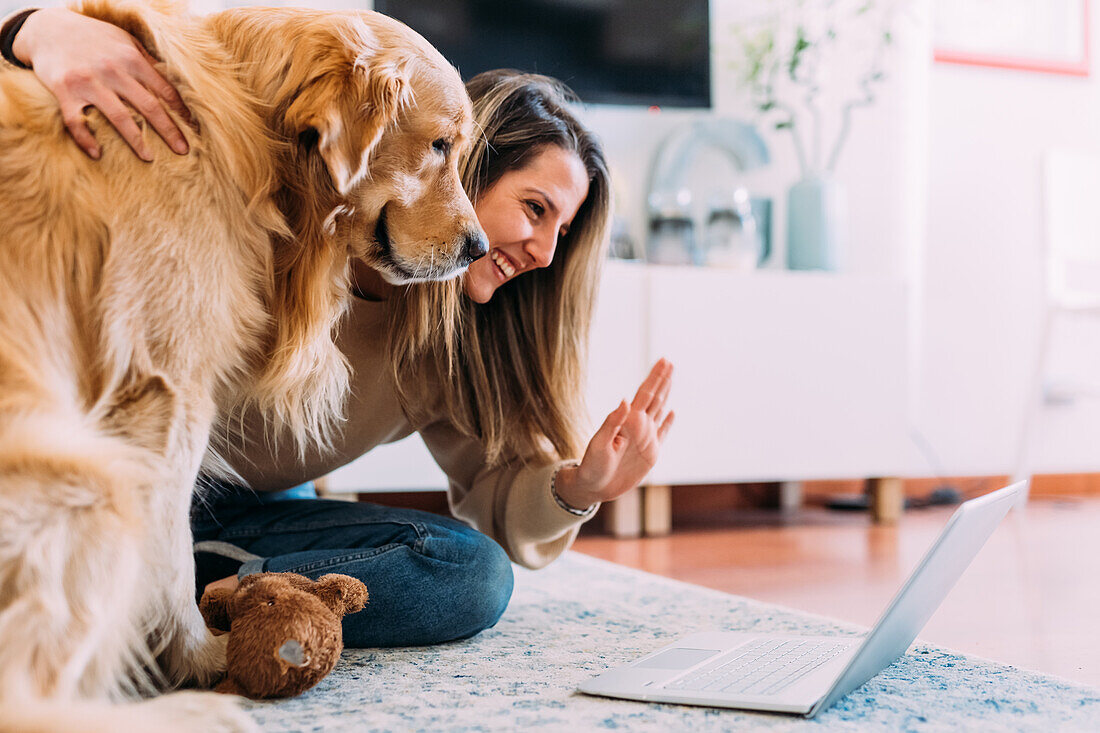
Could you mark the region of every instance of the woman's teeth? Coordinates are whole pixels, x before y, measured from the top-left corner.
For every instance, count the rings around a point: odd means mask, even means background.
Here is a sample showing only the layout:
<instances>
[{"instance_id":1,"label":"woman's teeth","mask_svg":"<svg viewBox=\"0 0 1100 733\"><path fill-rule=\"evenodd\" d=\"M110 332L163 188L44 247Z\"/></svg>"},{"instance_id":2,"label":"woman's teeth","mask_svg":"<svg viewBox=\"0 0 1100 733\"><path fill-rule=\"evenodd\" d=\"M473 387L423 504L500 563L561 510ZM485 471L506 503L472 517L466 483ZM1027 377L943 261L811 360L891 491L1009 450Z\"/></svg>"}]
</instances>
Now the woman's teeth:
<instances>
[{"instance_id":1,"label":"woman's teeth","mask_svg":"<svg viewBox=\"0 0 1100 733\"><path fill-rule=\"evenodd\" d=\"M515 270L503 255L494 250L490 250L489 256L492 260L501 270L507 277L511 277L515 275Z\"/></svg>"}]
</instances>

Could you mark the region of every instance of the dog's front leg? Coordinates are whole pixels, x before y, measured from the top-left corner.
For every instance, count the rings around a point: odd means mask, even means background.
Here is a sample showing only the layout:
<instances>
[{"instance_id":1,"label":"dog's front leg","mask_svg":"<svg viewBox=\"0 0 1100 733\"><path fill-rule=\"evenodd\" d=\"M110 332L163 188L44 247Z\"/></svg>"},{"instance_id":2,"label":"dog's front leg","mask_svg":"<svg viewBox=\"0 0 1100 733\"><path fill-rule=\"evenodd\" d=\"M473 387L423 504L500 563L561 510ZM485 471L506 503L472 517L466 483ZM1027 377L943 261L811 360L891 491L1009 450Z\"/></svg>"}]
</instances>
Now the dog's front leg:
<instances>
[{"instance_id":1,"label":"dog's front leg","mask_svg":"<svg viewBox=\"0 0 1100 733\"><path fill-rule=\"evenodd\" d=\"M203 390L182 388L163 377L152 377L116 394L117 406L107 419L115 431L125 434L150 453L159 479L146 498L145 514L149 522L145 552L147 575L144 618L152 651L171 686L189 683L210 687L225 668L225 637L215 637L206 627L195 600L195 580L190 523L190 506L196 477L207 446L210 427L215 409L212 400L203 397Z\"/></svg>"},{"instance_id":2,"label":"dog's front leg","mask_svg":"<svg viewBox=\"0 0 1100 733\"><path fill-rule=\"evenodd\" d=\"M212 686L225 669L226 635L214 636L207 628L195 600L195 575L189 514L194 482L190 480L172 486L161 525L164 529L157 550L161 555L158 565L164 568L164 585L160 594L166 606L161 610L158 634L160 638L155 648L163 670L172 684L193 683L203 687Z\"/></svg>"}]
</instances>

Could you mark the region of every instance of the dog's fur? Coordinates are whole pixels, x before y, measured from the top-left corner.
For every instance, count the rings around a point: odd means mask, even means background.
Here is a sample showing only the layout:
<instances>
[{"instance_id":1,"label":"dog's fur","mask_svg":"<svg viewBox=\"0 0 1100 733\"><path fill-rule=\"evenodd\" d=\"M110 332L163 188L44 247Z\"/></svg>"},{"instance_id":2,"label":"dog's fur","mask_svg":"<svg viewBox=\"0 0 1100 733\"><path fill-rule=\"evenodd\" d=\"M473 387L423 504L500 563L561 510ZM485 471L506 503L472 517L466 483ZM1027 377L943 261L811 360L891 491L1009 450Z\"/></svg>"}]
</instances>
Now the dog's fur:
<instances>
[{"instance_id":1,"label":"dog's fur","mask_svg":"<svg viewBox=\"0 0 1100 733\"><path fill-rule=\"evenodd\" d=\"M140 162L97 112L87 113L103 149L102 161L89 161L68 138L56 102L29 71L0 67L0 510L0 730L228 730L248 727L247 719L218 695L180 693L138 704L114 703L187 682L207 685L224 666L224 641L209 635L195 605L188 511L199 467L217 468L208 436L221 434L234 412L252 405L304 446L324 442L341 412L348 381L346 362L333 344L333 331L347 305L349 257L362 257L393 283L451 277L484 248L484 237L459 182L456 160L472 131L470 104L457 74L428 44L403 26L373 13L241 9L199 19L159 6L88 1L79 10L133 32L162 64L193 113L195 126L184 125L192 153L176 157L150 129L144 132L156 161Z\"/></svg>"}]
</instances>

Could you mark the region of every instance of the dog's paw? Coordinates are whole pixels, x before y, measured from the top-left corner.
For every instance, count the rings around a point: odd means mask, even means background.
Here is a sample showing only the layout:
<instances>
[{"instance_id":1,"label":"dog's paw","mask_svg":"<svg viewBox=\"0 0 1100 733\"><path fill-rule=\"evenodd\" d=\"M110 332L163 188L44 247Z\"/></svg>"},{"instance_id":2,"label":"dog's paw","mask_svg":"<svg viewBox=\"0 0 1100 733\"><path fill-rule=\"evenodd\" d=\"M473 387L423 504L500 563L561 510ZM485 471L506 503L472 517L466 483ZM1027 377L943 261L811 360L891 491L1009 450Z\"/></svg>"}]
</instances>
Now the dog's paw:
<instances>
[{"instance_id":1,"label":"dog's paw","mask_svg":"<svg viewBox=\"0 0 1100 733\"><path fill-rule=\"evenodd\" d=\"M226 668L226 651L229 635L216 636L207 629L203 628L198 633L192 634L179 633L161 656L163 671L174 686L189 684L208 689L219 680Z\"/></svg>"},{"instance_id":2,"label":"dog's paw","mask_svg":"<svg viewBox=\"0 0 1100 733\"><path fill-rule=\"evenodd\" d=\"M198 731L205 733L259 733L259 728L255 722L239 705L239 698L211 692L198 692L188 691L174 693L140 703L136 706L142 713L138 718L151 725L144 730L168 731L172 733L194 733Z\"/></svg>"}]
</instances>

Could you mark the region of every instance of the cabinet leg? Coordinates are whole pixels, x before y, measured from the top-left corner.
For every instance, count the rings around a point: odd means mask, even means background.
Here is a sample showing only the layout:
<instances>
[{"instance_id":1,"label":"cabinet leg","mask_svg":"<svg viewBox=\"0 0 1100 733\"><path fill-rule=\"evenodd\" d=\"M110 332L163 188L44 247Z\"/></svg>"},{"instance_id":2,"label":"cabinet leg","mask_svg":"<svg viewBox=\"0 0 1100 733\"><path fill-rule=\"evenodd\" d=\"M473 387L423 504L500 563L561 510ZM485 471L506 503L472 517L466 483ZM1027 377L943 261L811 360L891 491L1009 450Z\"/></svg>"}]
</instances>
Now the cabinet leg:
<instances>
[{"instance_id":1,"label":"cabinet leg","mask_svg":"<svg viewBox=\"0 0 1100 733\"><path fill-rule=\"evenodd\" d=\"M643 523L645 534L649 536L661 536L668 535L671 530L671 487L666 485L652 485L642 487L643 495Z\"/></svg>"},{"instance_id":2,"label":"cabinet leg","mask_svg":"<svg viewBox=\"0 0 1100 733\"><path fill-rule=\"evenodd\" d=\"M785 481L780 483L779 488L779 506L782 512L788 512L800 510L803 502L803 486L801 481Z\"/></svg>"},{"instance_id":3,"label":"cabinet leg","mask_svg":"<svg viewBox=\"0 0 1100 733\"><path fill-rule=\"evenodd\" d=\"M640 487L636 487L604 506L606 528L614 538L636 538L641 536L643 526L642 497L642 491Z\"/></svg>"},{"instance_id":4,"label":"cabinet leg","mask_svg":"<svg viewBox=\"0 0 1100 733\"><path fill-rule=\"evenodd\" d=\"M899 478L868 478L869 484L872 521L877 524L894 524L901 518L904 508L904 492L903 481Z\"/></svg>"},{"instance_id":5,"label":"cabinet leg","mask_svg":"<svg viewBox=\"0 0 1100 733\"><path fill-rule=\"evenodd\" d=\"M319 498L339 500L351 502L358 502L358 494L353 492L333 492L329 490L326 477L322 477L314 480L315 490Z\"/></svg>"}]
</instances>

